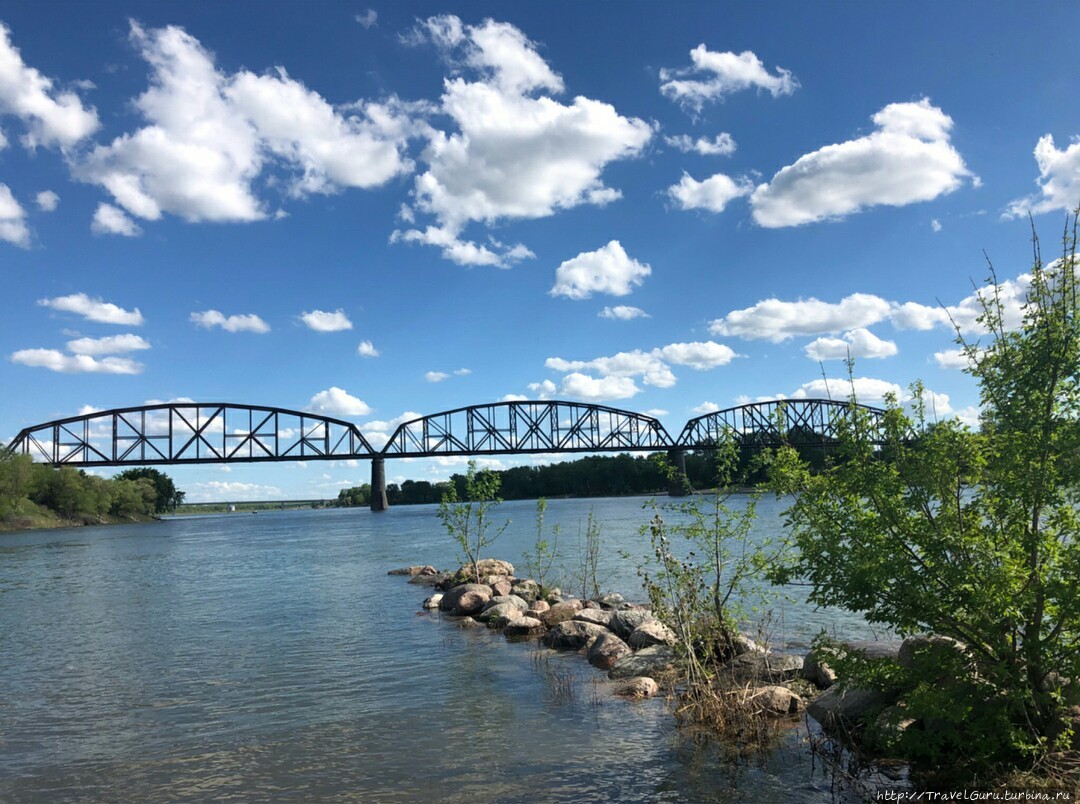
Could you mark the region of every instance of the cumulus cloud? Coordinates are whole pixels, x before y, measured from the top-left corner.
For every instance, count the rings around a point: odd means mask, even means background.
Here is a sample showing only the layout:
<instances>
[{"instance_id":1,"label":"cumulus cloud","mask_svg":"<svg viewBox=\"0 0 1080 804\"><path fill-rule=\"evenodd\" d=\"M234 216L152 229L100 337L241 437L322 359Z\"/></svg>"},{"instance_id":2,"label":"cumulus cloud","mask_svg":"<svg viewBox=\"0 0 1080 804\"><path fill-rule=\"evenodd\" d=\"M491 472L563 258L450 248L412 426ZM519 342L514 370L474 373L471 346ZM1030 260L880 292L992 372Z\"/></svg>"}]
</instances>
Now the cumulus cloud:
<instances>
[{"instance_id":1,"label":"cumulus cloud","mask_svg":"<svg viewBox=\"0 0 1080 804\"><path fill-rule=\"evenodd\" d=\"M578 95L567 105L552 98L564 91L563 79L546 64L534 44L515 26L488 19L477 26L464 25L456 16L437 16L420 23L411 41L436 44L458 74L445 80L439 108L456 126L456 132L430 128L428 145L422 156L428 168L415 179L413 211L434 216L436 224L393 233L392 240L430 244L441 248L444 257L462 265L491 265L504 267L533 254L523 245L479 244L461 236L466 226L474 222L491 224L503 219L540 219L583 204L604 205L619 198L619 191L606 187L599 176L610 162L636 156L652 137L652 127L641 119L622 117L611 105Z\"/></svg>"},{"instance_id":2,"label":"cumulus cloud","mask_svg":"<svg viewBox=\"0 0 1080 804\"><path fill-rule=\"evenodd\" d=\"M45 190L36 194L35 199L38 208L43 212L53 212L58 206L60 198L56 192L49 190Z\"/></svg>"},{"instance_id":3,"label":"cumulus cloud","mask_svg":"<svg viewBox=\"0 0 1080 804\"><path fill-rule=\"evenodd\" d=\"M100 125L94 107L84 107L81 100L74 92L58 90L53 81L25 63L20 52L12 43L10 30L0 22L0 114L16 116L26 126L23 142L26 147L33 148L40 146L69 148L94 133Z\"/></svg>"},{"instance_id":4,"label":"cumulus cloud","mask_svg":"<svg viewBox=\"0 0 1080 804\"><path fill-rule=\"evenodd\" d=\"M774 97L791 94L799 87L799 83L789 70L777 66L775 74L771 74L755 53L748 51L740 53L709 51L703 43L690 51L692 67L673 69L660 69L661 93L683 106L699 112L706 102L721 100L727 95L740 91L754 88L767 91Z\"/></svg>"},{"instance_id":5,"label":"cumulus cloud","mask_svg":"<svg viewBox=\"0 0 1080 804\"><path fill-rule=\"evenodd\" d=\"M467 376L471 374L472 370L468 368L459 368L452 373L456 376Z\"/></svg>"},{"instance_id":6,"label":"cumulus cloud","mask_svg":"<svg viewBox=\"0 0 1080 804\"><path fill-rule=\"evenodd\" d=\"M772 298L761 301L749 308L730 312L724 317L710 322L710 330L713 334L732 335L750 339L763 339L778 343L796 336L839 332L848 329L866 327L885 319L890 313L890 302L873 295L856 293L846 297L838 303L827 303L814 298L792 302L787 302Z\"/></svg>"},{"instance_id":7,"label":"cumulus cloud","mask_svg":"<svg viewBox=\"0 0 1080 804\"><path fill-rule=\"evenodd\" d=\"M150 87L133 102L147 125L92 150L75 168L80 179L102 186L126 213L145 220L156 220L169 213L190 221L254 221L268 216L252 185L269 167L278 166L288 174L287 189L294 196L338 191L342 187L375 187L412 168L402 154L411 123L390 104L356 103L337 109L279 68L274 74L258 75L245 70L230 76L218 70L210 53L195 38L176 26L147 30L132 21L130 39L151 68Z\"/></svg>"},{"instance_id":8,"label":"cumulus cloud","mask_svg":"<svg viewBox=\"0 0 1080 804\"><path fill-rule=\"evenodd\" d=\"M1037 182L1039 189L1038 193L1012 201L1005 212L1005 217L1014 217L1019 215L1036 214L1057 210L1071 211L1075 209L1080 198L1080 139L1076 139L1071 145L1062 150L1057 149L1052 135L1046 134L1037 141L1034 153L1039 172Z\"/></svg>"},{"instance_id":9,"label":"cumulus cloud","mask_svg":"<svg viewBox=\"0 0 1080 804\"><path fill-rule=\"evenodd\" d=\"M890 104L872 116L877 130L869 135L825 147L800 157L795 163L780 170L769 183L759 185L750 197L754 220L760 225L769 228L794 226L829 219L838 219L876 205L900 206L933 199L956 190L970 173L948 137L954 121L925 97L922 101Z\"/></svg>"},{"instance_id":10,"label":"cumulus cloud","mask_svg":"<svg viewBox=\"0 0 1080 804\"><path fill-rule=\"evenodd\" d=\"M931 225L932 231L936 233L941 231L943 227L938 219L931 219Z\"/></svg>"},{"instance_id":11,"label":"cumulus cloud","mask_svg":"<svg viewBox=\"0 0 1080 804\"><path fill-rule=\"evenodd\" d=\"M356 14L353 19L367 30L377 25L378 15L376 10L369 8L360 13Z\"/></svg>"},{"instance_id":12,"label":"cumulus cloud","mask_svg":"<svg viewBox=\"0 0 1080 804\"><path fill-rule=\"evenodd\" d=\"M150 349L150 343L138 335L130 334L94 338L85 337L72 340L67 343L68 350L75 354L92 356L121 354L129 352Z\"/></svg>"},{"instance_id":13,"label":"cumulus cloud","mask_svg":"<svg viewBox=\"0 0 1080 804\"><path fill-rule=\"evenodd\" d=\"M604 307L598 314L599 317L619 320L631 320L637 318L646 318L651 317L644 310L632 306L618 305L613 307Z\"/></svg>"},{"instance_id":14,"label":"cumulus cloud","mask_svg":"<svg viewBox=\"0 0 1080 804\"><path fill-rule=\"evenodd\" d=\"M595 251L581 253L571 259L564 261L556 270L555 283L549 292L553 296L564 296L577 300L589 298L593 293L605 293L617 296L629 295L635 286L640 286L651 273L651 266L630 258L618 240L612 240L605 246Z\"/></svg>"},{"instance_id":15,"label":"cumulus cloud","mask_svg":"<svg viewBox=\"0 0 1080 804\"><path fill-rule=\"evenodd\" d=\"M421 418L422 414L412 411L407 411L399 416L389 420L374 420L364 423L360 427L362 433L375 448L380 449L388 442L391 435L401 424Z\"/></svg>"},{"instance_id":16,"label":"cumulus cloud","mask_svg":"<svg viewBox=\"0 0 1080 804\"><path fill-rule=\"evenodd\" d=\"M887 395L892 394L899 402L907 398L902 388L897 384L875 378L859 377L851 379L847 378L817 379L802 385L790 398L797 399L823 399L846 400L854 394L857 401L861 403L879 402L884 401Z\"/></svg>"},{"instance_id":17,"label":"cumulus cloud","mask_svg":"<svg viewBox=\"0 0 1080 804\"><path fill-rule=\"evenodd\" d=\"M934 358L937 364L940 368L962 370L969 368L971 364L969 359L962 349L948 349L934 353Z\"/></svg>"},{"instance_id":18,"label":"cumulus cloud","mask_svg":"<svg viewBox=\"0 0 1080 804\"><path fill-rule=\"evenodd\" d=\"M631 398L641 391L630 378L613 376L598 378L575 372L563 378L560 391L562 395L590 402Z\"/></svg>"},{"instance_id":19,"label":"cumulus cloud","mask_svg":"<svg viewBox=\"0 0 1080 804\"><path fill-rule=\"evenodd\" d=\"M749 195L755 190L747 180L736 180L724 174L716 174L700 182L685 173L679 183L668 188L668 194L683 210L702 209L716 213L722 212L730 201L743 196Z\"/></svg>"},{"instance_id":20,"label":"cumulus cloud","mask_svg":"<svg viewBox=\"0 0 1080 804\"><path fill-rule=\"evenodd\" d=\"M687 153L692 152L707 156L716 155L724 156L733 154L736 149L736 142L728 132L722 132L711 140L703 137L693 139L687 135L681 135L665 137L665 142L670 146Z\"/></svg>"},{"instance_id":21,"label":"cumulus cloud","mask_svg":"<svg viewBox=\"0 0 1080 804\"><path fill-rule=\"evenodd\" d=\"M138 308L131 311L126 310L114 304L106 302L101 299L91 299L86 293L78 293L65 296L39 300L38 304L58 311L74 313L81 316L87 320L102 323L130 326L138 326L144 324L144 319Z\"/></svg>"},{"instance_id":22,"label":"cumulus cloud","mask_svg":"<svg viewBox=\"0 0 1080 804\"><path fill-rule=\"evenodd\" d=\"M357 352L359 356L371 358L377 357L381 354L374 346L371 341L365 340L358 345Z\"/></svg>"},{"instance_id":23,"label":"cumulus cloud","mask_svg":"<svg viewBox=\"0 0 1080 804\"><path fill-rule=\"evenodd\" d=\"M865 328L857 328L843 334L840 338L819 338L805 346L805 353L812 359L821 361L826 360L854 358L883 358L894 356L898 350L895 342L881 339Z\"/></svg>"},{"instance_id":24,"label":"cumulus cloud","mask_svg":"<svg viewBox=\"0 0 1080 804\"><path fill-rule=\"evenodd\" d=\"M438 371L429 371L424 374L426 381L433 383L441 382L449 378L450 375L444 372Z\"/></svg>"},{"instance_id":25,"label":"cumulus cloud","mask_svg":"<svg viewBox=\"0 0 1080 804\"><path fill-rule=\"evenodd\" d=\"M89 373L133 375L141 373L143 365L129 358L105 357L99 360L88 354L69 355L54 349L38 349L16 350L10 357L13 362L28 366L46 368L55 372L66 373Z\"/></svg>"},{"instance_id":26,"label":"cumulus cloud","mask_svg":"<svg viewBox=\"0 0 1080 804\"><path fill-rule=\"evenodd\" d=\"M270 332L270 326L256 314L237 314L226 316L220 311L212 309L200 312L192 312L189 317L191 322L200 327L207 329L217 327L229 332L251 332L262 334Z\"/></svg>"},{"instance_id":27,"label":"cumulus cloud","mask_svg":"<svg viewBox=\"0 0 1080 804\"><path fill-rule=\"evenodd\" d=\"M351 395L341 388L334 386L314 395L309 402L308 409L314 412L332 416L365 416L371 413L371 409L363 400Z\"/></svg>"},{"instance_id":28,"label":"cumulus cloud","mask_svg":"<svg viewBox=\"0 0 1080 804\"><path fill-rule=\"evenodd\" d=\"M690 411L698 415L705 415L719 411L722 408L717 404L710 401L705 401Z\"/></svg>"},{"instance_id":29,"label":"cumulus cloud","mask_svg":"<svg viewBox=\"0 0 1080 804\"><path fill-rule=\"evenodd\" d=\"M99 203L92 218L91 231L97 234L113 234L128 237L136 237L142 234L141 228L119 208L107 203Z\"/></svg>"},{"instance_id":30,"label":"cumulus cloud","mask_svg":"<svg viewBox=\"0 0 1080 804\"><path fill-rule=\"evenodd\" d=\"M279 499L284 496L284 492L276 486L240 482L218 481L204 481L206 482L185 483L186 499L190 502L206 502L249 501Z\"/></svg>"},{"instance_id":31,"label":"cumulus cloud","mask_svg":"<svg viewBox=\"0 0 1080 804\"><path fill-rule=\"evenodd\" d=\"M17 201L6 184L0 183L0 240L5 241L24 248L29 248L31 238L30 231L25 221L25 211Z\"/></svg>"},{"instance_id":32,"label":"cumulus cloud","mask_svg":"<svg viewBox=\"0 0 1080 804\"><path fill-rule=\"evenodd\" d=\"M677 343L668 345L654 352L659 354L664 360L679 365L685 365L700 371L708 370L721 366L726 365L737 356L735 352L725 345L709 341L707 342Z\"/></svg>"},{"instance_id":33,"label":"cumulus cloud","mask_svg":"<svg viewBox=\"0 0 1080 804\"><path fill-rule=\"evenodd\" d=\"M318 332L330 332L351 330L353 325L343 310L339 309L333 312L317 310L301 313L300 320L309 328Z\"/></svg>"}]
</instances>

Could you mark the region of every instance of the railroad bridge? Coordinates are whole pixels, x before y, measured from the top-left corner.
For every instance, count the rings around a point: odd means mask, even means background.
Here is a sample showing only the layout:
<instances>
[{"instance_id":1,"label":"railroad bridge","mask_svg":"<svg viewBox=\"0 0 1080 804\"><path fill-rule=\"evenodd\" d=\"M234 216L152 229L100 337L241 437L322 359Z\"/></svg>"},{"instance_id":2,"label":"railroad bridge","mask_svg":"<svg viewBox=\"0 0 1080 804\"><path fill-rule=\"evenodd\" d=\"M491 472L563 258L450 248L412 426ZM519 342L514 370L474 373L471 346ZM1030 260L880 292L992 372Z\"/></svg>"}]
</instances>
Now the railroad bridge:
<instances>
[{"instance_id":1,"label":"railroad bridge","mask_svg":"<svg viewBox=\"0 0 1080 804\"><path fill-rule=\"evenodd\" d=\"M351 422L310 412L235 403L176 402L97 411L24 428L9 445L10 450L56 466L101 467L362 459L371 461L372 510L386 510L385 460L401 458L648 451L666 451L673 464L684 472L686 450L707 450L730 438L742 447L760 449L789 444L796 446L827 446L835 443L857 409L862 412L876 442L882 440L884 410L844 401L821 399L785 399L750 403L712 412L689 420L675 439L655 417L606 406L566 401L515 401L480 404L431 414L402 423L377 450L371 441L382 442L386 434L364 433Z\"/></svg>"}]
</instances>

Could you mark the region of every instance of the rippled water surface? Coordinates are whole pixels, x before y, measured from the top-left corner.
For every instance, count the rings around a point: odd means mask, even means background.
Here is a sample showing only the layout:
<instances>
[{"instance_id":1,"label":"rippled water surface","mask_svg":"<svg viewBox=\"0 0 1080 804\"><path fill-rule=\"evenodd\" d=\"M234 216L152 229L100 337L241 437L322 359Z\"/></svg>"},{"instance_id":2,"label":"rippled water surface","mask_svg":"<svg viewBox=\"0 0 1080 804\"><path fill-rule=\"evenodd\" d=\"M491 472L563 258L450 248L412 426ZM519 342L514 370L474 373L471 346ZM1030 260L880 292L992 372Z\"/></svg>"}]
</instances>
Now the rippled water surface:
<instances>
[{"instance_id":1,"label":"rippled water surface","mask_svg":"<svg viewBox=\"0 0 1080 804\"><path fill-rule=\"evenodd\" d=\"M324 800L329 801L830 801L829 780L812 773L803 727L793 729L767 761L733 767L715 746L677 733L665 701L630 703L611 697L606 679L579 656L558 654L418 611L427 590L385 573L393 567L418 563L455 564L455 551L429 505L373 513L356 508L177 519L142 525L0 534L0 801ZM638 529L649 517L641 499L551 500L546 520L563 524L560 548L571 566L578 536L590 508L603 523L606 586L639 597L635 567L618 553L645 556L649 545ZM862 636L859 621L789 603L774 608L778 645L803 646L821 628ZM514 502L498 510L514 522L489 552L517 563L535 534L532 502ZM778 506L764 500L759 527L764 533L779 526Z\"/></svg>"}]
</instances>

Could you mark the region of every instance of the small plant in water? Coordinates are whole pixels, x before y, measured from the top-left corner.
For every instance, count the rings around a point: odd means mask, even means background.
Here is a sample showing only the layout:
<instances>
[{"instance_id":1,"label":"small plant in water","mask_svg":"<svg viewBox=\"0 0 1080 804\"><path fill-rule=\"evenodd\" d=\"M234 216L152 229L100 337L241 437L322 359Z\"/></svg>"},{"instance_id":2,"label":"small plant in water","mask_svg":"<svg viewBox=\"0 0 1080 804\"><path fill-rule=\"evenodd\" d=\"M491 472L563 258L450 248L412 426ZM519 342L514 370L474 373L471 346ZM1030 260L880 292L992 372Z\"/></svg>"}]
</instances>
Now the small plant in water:
<instances>
[{"instance_id":1,"label":"small plant in water","mask_svg":"<svg viewBox=\"0 0 1080 804\"><path fill-rule=\"evenodd\" d=\"M439 507L438 515L451 537L455 539L461 550L465 564L469 569L474 581L479 582L479 564L482 552L498 538L510 523L510 519L496 529L492 529L492 509L502 501L499 497L500 477L491 470L477 470L475 461L470 461L465 479L465 500L459 501L454 484L445 492Z\"/></svg>"},{"instance_id":2,"label":"small plant in water","mask_svg":"<svg viewBox=\"0 0 1080 804\"><path fill-rule=\"evenodd\" d=\"M561 529L559 525L552 526L551 535L551 542L546 539L544 532L544 519L548 500L542 497L537 500L536 527L536 536L532 549L524 551L525 566L528 576L533 578L541 588L542 594L546 594L549 589L550 573L554 563L558 556L558 542Z\"/></svg>"}]
</instances>

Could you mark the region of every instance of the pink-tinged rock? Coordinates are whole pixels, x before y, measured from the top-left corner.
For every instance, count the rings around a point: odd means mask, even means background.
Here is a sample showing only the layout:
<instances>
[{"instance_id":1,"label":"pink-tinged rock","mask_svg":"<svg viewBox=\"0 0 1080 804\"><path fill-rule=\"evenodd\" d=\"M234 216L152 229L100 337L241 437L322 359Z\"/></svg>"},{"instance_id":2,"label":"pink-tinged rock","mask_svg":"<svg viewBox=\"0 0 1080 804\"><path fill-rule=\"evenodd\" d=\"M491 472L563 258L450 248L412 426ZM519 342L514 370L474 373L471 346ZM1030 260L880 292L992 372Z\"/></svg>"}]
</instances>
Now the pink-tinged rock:
<instances>
[{"instance_id":1,"label":"pink-tinged rock","mask_svg":"<svg viewBox=\"0 0 1080 804\"><path fill-rule=\"evenodd\" d=\"M540 620L527 616L522 616L508 622L503 630L506 637L530 637L539 636L546 632L546 627Z\"/></svg>"},{"instance_id":2,"label":"pink-tinged rock","mask_svg":"<svg viewBox=\"0 0 1080 804\"><path fill-rule=\"evenodd\" d=\"M746 701L769 714L778 715L796 714L802 711L804 707L802 699L795 693L783 686L767 686L763 687L752 687L746 690Z\"/></svg>"},{"instance_id":3,"label":"pink-tinged rock","mask_svg":"<svg viewBox=\"0 0 1080 804\"><path fill-rule=\"evenodd\" d=\"M650 677L640 676L625 679L615 688L615 694L624 697L639 699L652 697L659 692L659 687L656 681Z\"/></svg>"},{"instance_id":4,"label":"pink-tinged rock","mask_svg":"<svg viewBox=\"0 0 1080 804\"><path fill-rule=\"evenodd\" d=\"M542 614L550 610L551 606L546 601L538 600L532 603L526 613L529 616L541 619Z\"/></svg>"},{"instance_id":5,"label":"pink-tinged rock","mask_svg":"<svg viewBox=\"0 0 1080 804\"><path fill-rule=\"evenodd\" d=\"M556 625L544 635L543 641L546 646L559 650L571 650L576 651L587 647L602 634L607 632L605 628L591 623L576 621L564 621Z\"/></svg>"},{"instance_id":6,"label":"pink-tinged rock","mask_svg":"<svg viewBox=\"0 0 1080 804\"><path fill-rule=\"evenodd\" d=\"M594 608L585 608L574 615L573 619L581 621L591 622L608 628L613 612Z\"/></svg>"},{"instance_id":7,"label":"pink-tinged rock","mask_svg":"<svg viewBox=\"0 0 1080 804\"><path fill-rule=\"evenodd\" d=\"M504 578L498 579L493 583L490 584L495 596L507 596L511 594L512 588L510 581Z\"/></svg>"},{"instance_id":8,"label":"pink-tinged rock","mask_svg":"<svg viewBox=\"0 0 1080 804\"><path fill-rule=\"evenodd\" d=\"M598 636L589 648L587 658L590 664L602 670L610 670L621 658L632 654L632 649L622 640L612 632L607 631Z\"/></svg>"},{"instance_id":9,"label":"pink-tinged rock","mask_svg":"<svg viewBox=\"0 0 1080 804\"><path fill-rule=\"evenodd\" d=\"M492 596L490 587L480 584L463 584L452 589L445 593L439 605L441 611L447 612L453 615L468 615L479 613Z\"/></svg>"},{"instance_id":10,"label":"pink-tinged rock","mask_svg":"<svg viewBox=\"0 0 1080 804\"><path fill-rule=\"evenodd\" d=\"M552 605L550 609L542 614L541 618L545 624L550 628L561 623L572 619L576 613L582 610L583 606L582 601L576 599Z\"/></svg>"}]
</instances>

